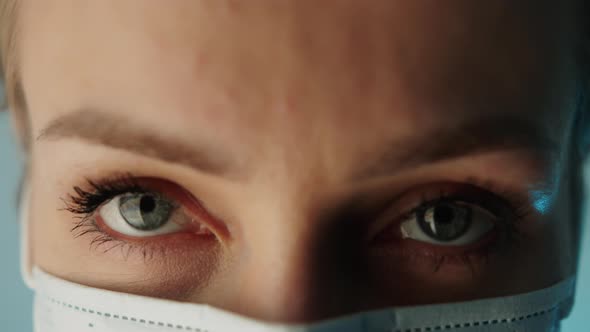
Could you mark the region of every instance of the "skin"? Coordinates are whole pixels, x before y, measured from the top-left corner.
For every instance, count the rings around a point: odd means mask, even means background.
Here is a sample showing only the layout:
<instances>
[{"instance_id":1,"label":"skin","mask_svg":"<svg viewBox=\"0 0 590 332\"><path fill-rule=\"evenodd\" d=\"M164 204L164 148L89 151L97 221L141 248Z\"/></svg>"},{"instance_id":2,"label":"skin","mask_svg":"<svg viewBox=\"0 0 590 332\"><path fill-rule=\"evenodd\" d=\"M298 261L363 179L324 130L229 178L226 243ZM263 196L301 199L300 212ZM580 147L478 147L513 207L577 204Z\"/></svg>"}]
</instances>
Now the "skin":
<instances>
[{"instance_id":1,"label":"skin","mask_svg":"<svg viewBox=\"0 0 590 332\"><path fill-rule=\"evenodd\" d=\"M576 169L570 151L576 87L574 44L573 5L568 2L510 1L479 2L455 0L441 4L437 1L270 1L247 5L232 1L175 1L165 4L136 0L123 1L23 0L20 10L19 54L21 77L30 115L33 138L30 163L32 262L48 272L78 283L125 292L212 305L269 321L302 322L388 306L456 301L518 293L546 287L572 274L575 269L575 239L571 238L574 212L579 208L571 195L570 167ZM93 233L77 237L70 231L77 217L64 209L63 199L74 193L73 187L124 173L172 182L197 197L218 221L213 239L177 235L143 240L143 246L92 245ZM452 258L443 263L432 257L447 249L410 240L369 243L364 240L387 210L393 223L422 202L422 196L438 196L443 182L455 189L465 182L505 202L507 191L525 197L525 209L533 211L518 223L519 242L501 241L483 258L471 257L469 265ZM525 146L486 146L486 140L476 140L482 149L437 160L422 160L428 146L442 140L440 133L463 122L477 123L493 134L522 126L533 127L555 145L551 150L534 134ZM171 149L213 151L215 161L196 169L183 160L160 160L158 153L142 154L103 145L109 136L131 135L118 142L142 142L149 136L175 143ZM552 198L551 210L542 213L533 209L533 190L545 190ZM46 130L72 114L87 114L69 129ZM214 171L217 163L228 166L224 171ZM72 128L90 128L83 135ZM187 160L201 160L186 152Z\"/></svg>"}]
</instances>

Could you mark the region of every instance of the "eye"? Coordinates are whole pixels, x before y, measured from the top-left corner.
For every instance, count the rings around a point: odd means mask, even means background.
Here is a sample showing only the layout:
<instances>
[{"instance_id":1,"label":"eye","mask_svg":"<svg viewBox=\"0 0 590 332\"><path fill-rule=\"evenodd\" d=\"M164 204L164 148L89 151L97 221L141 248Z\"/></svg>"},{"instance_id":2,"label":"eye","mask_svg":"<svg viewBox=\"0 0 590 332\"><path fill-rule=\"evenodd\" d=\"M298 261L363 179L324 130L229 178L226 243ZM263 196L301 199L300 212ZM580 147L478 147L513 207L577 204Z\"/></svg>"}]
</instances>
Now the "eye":
<instances>
[{"instance_id":1,"label":"eye","mask_svg":"<svg viewBox=\"0 0 590 332\"><path fill-rule=\"evenodd\" d=\"M502 260L506 256L492 254L502 252L519 239L521 221L529 220L531 213L529 198L527 192L501 186L490 181L479 181L479 186L468 183L444 182L430 183L414 187L386 202L386 209L377 216L367 229L366 240L372 258L377 266L392 269L391 260L396 259L395 269L396 273L403 270L425 276L430 273L438 273L449 281L488 271L486 266L494 259Z\"/></svg>"},{"instance_id":2,"label":"eye","mask_svg":"<svg viewBox=\"0 0 590 332\"><path fill-rule=\"evenodd\" d=\"M189 216L173 201L158 193L127 193L115 197L99 209L100 221L106 226L112 230L120 234L132 237L145 237L163 235L183 231L189 225L192 227L191 232L203 234L208 233L208 229L201 224L193 222Z\"/></svg>"},{"instance_id":3,"label":"eye","mask_svg":"<svg viewBox=\"0 0 590 332\"><path fill-rule=\"evenodd\" d=\"M497 217L489 211L474 204L457 201L443 201L427 203L419 208L410 215L410 217L400 223L400 230L402 237L437 245L448 246L462 246L474 243L479 240L494 228Z\"/></svg>"}]
</instances>

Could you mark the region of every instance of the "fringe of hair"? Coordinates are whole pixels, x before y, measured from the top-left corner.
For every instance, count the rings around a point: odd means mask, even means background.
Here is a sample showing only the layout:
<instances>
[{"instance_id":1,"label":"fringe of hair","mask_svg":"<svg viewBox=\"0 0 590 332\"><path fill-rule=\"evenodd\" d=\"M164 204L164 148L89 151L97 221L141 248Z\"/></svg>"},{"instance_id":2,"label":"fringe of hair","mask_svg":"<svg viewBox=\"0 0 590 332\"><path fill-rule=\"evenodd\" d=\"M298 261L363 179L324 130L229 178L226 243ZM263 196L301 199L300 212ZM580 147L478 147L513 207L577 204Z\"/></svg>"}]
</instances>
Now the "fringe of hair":
<instances>
[{"instance_id":1,"label":"fringe of hair","mask_svg":"<svg viewBox=\"0 0 590 332\"><path fill-rule=\"evenodd\" d=\"M30 125L27 108L26 101L19 76L17 59L18 55L17 42L19 29L17 23L18 9L20 2L17 0L0 0L0 74L4 84L4 97L3 104L0 106L1 110L10 109L13 114L13 122L17 135L24 150L28 151L30 147Z\"/></svg>"}]
</instances>

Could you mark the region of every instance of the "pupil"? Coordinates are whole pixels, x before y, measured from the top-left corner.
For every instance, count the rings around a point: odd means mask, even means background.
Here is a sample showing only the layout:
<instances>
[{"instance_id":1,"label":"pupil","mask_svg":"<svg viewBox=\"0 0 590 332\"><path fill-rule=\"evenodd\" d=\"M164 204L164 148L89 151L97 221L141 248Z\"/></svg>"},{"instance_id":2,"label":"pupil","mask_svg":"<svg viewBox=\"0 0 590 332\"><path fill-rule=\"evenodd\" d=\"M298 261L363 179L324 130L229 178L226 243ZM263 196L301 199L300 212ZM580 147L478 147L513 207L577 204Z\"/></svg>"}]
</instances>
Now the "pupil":
<instances>
[{"instance_id":1,"label":"pupil","mask_svg":"<svg viewBox=\"0 0 590 332\"><path fill-rule=\"evenodd\" d=\"M140 199L140 210L144 213L150 213L154 211L156 206L156 204L154 198L150 196L145 196Z\"/></svg>"},{"instance_id":2,"label":"pupil","mask_svg":"<svg viewBox=\"0 0 590 332\"><path fill-rule=\"evenodd\" d=\"M453 208L447 205L443 206L440 206L435 208L434 215L434 219L435 223L444 224L448 224L452 223L455 218L455 214Z\"/></svg>"}]
</instances>

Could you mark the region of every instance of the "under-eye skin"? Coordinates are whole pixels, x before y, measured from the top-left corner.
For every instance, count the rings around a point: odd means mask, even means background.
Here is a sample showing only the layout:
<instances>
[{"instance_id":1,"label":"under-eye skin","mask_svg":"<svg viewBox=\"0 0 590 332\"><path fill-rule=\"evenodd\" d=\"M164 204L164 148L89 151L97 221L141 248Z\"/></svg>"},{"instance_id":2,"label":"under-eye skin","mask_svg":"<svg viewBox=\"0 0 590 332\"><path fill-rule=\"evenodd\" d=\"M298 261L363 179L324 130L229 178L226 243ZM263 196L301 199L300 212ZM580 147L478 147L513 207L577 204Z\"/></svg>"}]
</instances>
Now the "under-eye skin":
<instances>
[{"instance_id":1,"label":"under-eye skin","mask_svg":"<svg viewBox=\"0 0 590 332\"><path fill-rule=\"evenodd\" d=\"M367 220L368 230L366 239L369 246L379 251L385 251L425 262L433 262L437 272L443 264L469 265L473 259L486 260L491 252L514 241L519 233L518 224L532 212L532 207L526 194L480 187L472 184L446 182L422 185L398 196L376 220ZM125 256L138 249L145 256L153 256L153 252L165 252L169 250L191 250L193 245L208 242L223 242L228 233L223 224L209 213L196 198L176 184L153 178L136 178L130 174L97 181L88 181L84 188L74 186L74 192L65 201L67 210L77 216L72 231L76 237L92 236L91 247L100 248L105 253L116 248L126 249Z\"/></svg>"},{"instance_id":2,"label":"under-eye skin","mask_svg":"<svg viewBox=\"0 0 590 332\"><path fill-rule=\"evenodd\" d=\"M532 209L525 194L506 192L495 194L487 190L471 185L456 183L440 183L421 186L405 194L374 222L367 238L370 245L377 250L383 250L413 259L417 258L434 264L434 272L438 271L444 264L465 265L470 268L474 260L488 261L489 255L519 239L519 221L527 218Z\"/></svg>"},{"instance_id":3,"label":"under-eye skin","mask_svg":"<svg viewBox=\"0 0 590 332\"><path fill-rule=\"evenodd\" d=\"M74 214L76 218L72 231L75 237L92 236L91 246L107 252L117 248L124 249L126 258L134 251L139 250L144 256L153 256L154 252L162 252L187 245L198 245L206 242L219 241L226 233L222 223L208 213L201 203L189 193L177 185L164 180L149 178L136 178L131 175L124 175L97 181L88 181L84 188L76 186L73 193L65 201L67 210Z\"/></svg>"}]
</instances>

